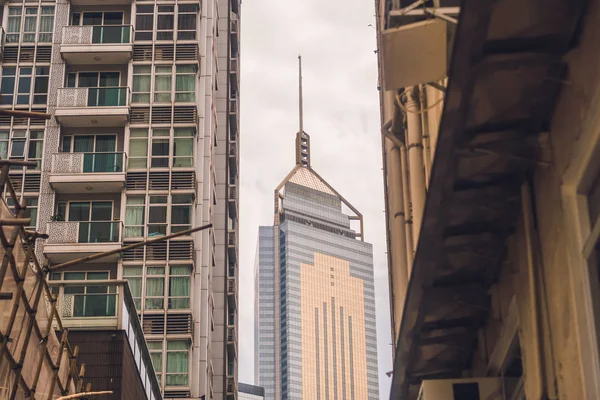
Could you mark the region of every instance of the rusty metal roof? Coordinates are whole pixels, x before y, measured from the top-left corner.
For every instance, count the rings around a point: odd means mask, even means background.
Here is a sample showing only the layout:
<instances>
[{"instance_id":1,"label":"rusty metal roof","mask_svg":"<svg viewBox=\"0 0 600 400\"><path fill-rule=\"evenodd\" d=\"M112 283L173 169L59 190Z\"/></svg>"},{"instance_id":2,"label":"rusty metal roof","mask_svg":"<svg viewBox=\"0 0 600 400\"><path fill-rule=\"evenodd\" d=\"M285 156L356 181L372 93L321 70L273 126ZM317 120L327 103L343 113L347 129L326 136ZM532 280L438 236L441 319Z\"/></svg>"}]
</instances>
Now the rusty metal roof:
<instances>
[{"instance_id":1,"label":"rusty metal roof","mask_svg":"<svg viewBox=\"0 0 600 400\"><path fill-rule=\"evenodd\" d=\"M470 368L477 342L477 333L487 319L489 307L488 290L497 277L505 251L507 238L513 229L519 212L520 186L537 161L539 132L547 131L566 69L563 57L572 47L586 0L463 0L450 66L447 92L419 242L407 295L396 351L391 399L415 399L422 379L454 378Z\"/></svg>"}]
</instances>

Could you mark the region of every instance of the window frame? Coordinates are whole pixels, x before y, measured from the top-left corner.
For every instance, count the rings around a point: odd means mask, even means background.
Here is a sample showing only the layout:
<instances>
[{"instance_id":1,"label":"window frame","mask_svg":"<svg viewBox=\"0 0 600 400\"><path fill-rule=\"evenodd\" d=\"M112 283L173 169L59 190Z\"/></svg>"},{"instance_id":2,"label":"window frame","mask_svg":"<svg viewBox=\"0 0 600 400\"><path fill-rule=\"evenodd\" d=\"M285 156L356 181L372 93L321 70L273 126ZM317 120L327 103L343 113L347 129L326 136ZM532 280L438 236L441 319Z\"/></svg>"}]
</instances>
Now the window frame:
<instances>
[{"instance_id":1,"label":"window frame","mask_svg":"<svg viewBox=\"0 0 600 400\"><path fill-rule=\"evenodd\" d=\"M52 25L52 31L41 31L42 22L42 18L51 17L53 21L55 20L56 10L56 6L53 4L40 4L36 5L23 3L20 5L12 4L8 6L6 32L6 43L13 44L29 44L44 43L51 44L53 40L55 22ZM25 25L26 18L33 18L35 15L35 31L24 31ZM9 32L8 29L11 19L17 19L18 16L19 24L18 31L13 32ZM34 14L27 14L27 9L33 9L37 7L37 12ZM48 40L40 40L40 35L50 35ZM44 14L42 10L52 8L52 13ZM20 8L20 14L10 14L11 10L16 10ZM33 35L33 40L29 40L25 41L24 38L27 35ZM17 40L12 40L14 38Z\"/></svg>"},{"instance_id":2,"label":"window frame","mask_svg":"<svg viewBox=\"0 0 600 400\"><path fill-rule=\"evenodd\" d=\"M13 79L12 89L7 88L5 93L2 94L2 105L10 105L19 107L47 105L49 80L49 66L39 65L33 65L24 66L3 66L0 84L3 87L5 79ZM28 91L19 92L20 88L21 79L30 79ZM41 84L45 78L46 91L37 92L38 86L38 82ZM7 75L6 71L14 68L14 74ZM27 101L24 102L19 98L27 96ZM28 75L22 70L31 70ZM41 97L45 102L38 102ZM46 73L42 73L44 68Z\"/></svg>"},{"instance_id":3,"label":"window frame","mask_svg":"<svg viewBox=\"0 0 600 400\"><path fill-rule=\"evenodd\" d=\"M34 168L29 168L36 170L41 170L44 150L44 144L45 130L44 128L28 127L29 128L5 129L0 129L0 142L6 143L6 154L0 153L0 157L11 159L31 161L35 161L38 165ZM30 151L32 142L41 142L42 149L40 157L30 157ZM23 149L23 156L12 156L13 147L15 142L24 142ZM32 133L41 133L41 138L32 138ZM15 136L16 132L25 132L24 136ZM11 170L19 170L23 167L11 167ZM6 138L1 137L4 133L8 134Z\"/></svg>"},{"instance_id":4,"label":"window frame","mask_svg":"<svg viewBox=\"0 0 600 400\"><path fill-rule=\"evenodd\" d=\"M132 152L128 150L128 170L164 170L184 168L194 168L194 163L196 152L196 147L193 140L197 137L197 131L195 126L184 127L160 128L130 128L138 132L147 132L146 136L133 136L129 133L129 141L128 146L130 150L132 142L139 142L146 141L146 152L145 156L136 156L131 154ZM179 155L175 154L177 141L186 141L191 139L192 145L192 155ZM169 140L169 145L168 155L153 155L153 146L154 140L159 141ZM152 166L153 159L163 159L167 160L166 166ZM175 163L179 160L187 159L191 161L191 165L180 165ZM146 160L145 166L137 166L132 164L144 159ZM169 135L156 135L154 131L164 131L169 130ZM178 137L175 133L188 131L192 134Z\"/></svg>"},{"instance_id":5,"label":"window frame","mask_svg":"<svg viewBox=\"0 0 600 400\"><path fill-rule=\"evenodd\" d=\"M126 213L124 219L125 223L124 228L124 238L136 238L157 237L161 235L166 235L179 232L190 228L193 223L196 200L195 196L193 192L181 192L183 193L145 194L132 194L127 196L125 202L125 214L127 209L127 200L129 197L144 198L144 204L132 204L132 207L144 207L143 219L145 228L143 230L144 236L127 236L125 233L129 227L138 229L141 225L127 225L127 220ZM182 208L189 207L189 223L173 223L173 212L174 208ZM155 222L151 222L150 218L151 214L152 207L159 208L166 208L165 222L159 221ZM178 197L180 196L190 196L190 202L174 202L173 197ZM166 202L157 202L151 203L151 197L157 198L166 197ZM164 233L155 231L151 232L151 227L164 226Z\"/></svg>"}]
</instances>

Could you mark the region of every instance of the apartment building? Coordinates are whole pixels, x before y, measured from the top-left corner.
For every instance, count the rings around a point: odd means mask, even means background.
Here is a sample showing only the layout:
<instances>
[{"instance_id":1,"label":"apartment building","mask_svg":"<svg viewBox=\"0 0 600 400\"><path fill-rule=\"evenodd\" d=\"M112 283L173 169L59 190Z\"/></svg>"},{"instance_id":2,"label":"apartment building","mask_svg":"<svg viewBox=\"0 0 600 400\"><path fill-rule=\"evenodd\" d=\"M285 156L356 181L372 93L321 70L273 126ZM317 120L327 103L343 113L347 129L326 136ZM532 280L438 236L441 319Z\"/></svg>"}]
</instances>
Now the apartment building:
<instances>
[{"instance_id":1,"label":"apartment building","mask_svg":"<svg viewBox=\"0 0 600 400\"><path fill-rule=\"evenodd\" d=\"M128 282L164 398L237 398L237 259L239 107L239 53L240 1L138 1L106 0L99 3L86 0L2 2L2 37L0 79L0 108L45 111L53 115L50 120L0 116L0 157L35 162L37 166L10 170L10 177L18 193L23 193L32 227L50 236L36 247L36 255L55 265L211 223L213 228L53 271L50 284L59 289L60 309L86 328L114 312L113 295L125 290L106 281ZM86 282L103 280L103 286Z\"/></svg>"},{"instance_id":2,"label":"apartment building","mask_svg":"<svg viewBox=\"0 0 600 400\"><path fill-rule=\"evenodd\" d=\"M600 349L598 341L598 239L600 228L598 221L599 153L598 103L600 96L598 37L600 2L561 0L544 1L482 0L447 1L377 0L382 135L388 242L388 252L394 363L391 398L424 400L557 398L566 399L600 399Z\"/></svg>"}]
</instances>

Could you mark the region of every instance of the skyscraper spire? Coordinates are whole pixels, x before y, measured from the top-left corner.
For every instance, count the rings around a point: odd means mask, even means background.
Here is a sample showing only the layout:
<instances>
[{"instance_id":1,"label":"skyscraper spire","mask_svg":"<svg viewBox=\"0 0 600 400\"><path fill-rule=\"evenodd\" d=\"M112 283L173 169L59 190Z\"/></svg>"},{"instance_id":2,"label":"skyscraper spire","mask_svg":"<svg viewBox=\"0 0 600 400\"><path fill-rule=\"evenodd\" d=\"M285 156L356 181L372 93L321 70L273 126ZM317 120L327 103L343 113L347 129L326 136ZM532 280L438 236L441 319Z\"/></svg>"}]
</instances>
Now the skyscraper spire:
<instances>
[{"instance_id":1,"label":"skyscraper spire","mask_svg":"<svg viewBox=\"0 0 600 400\"><path fill-rule=\"evenodd\" d=\"M310 167L310 139L309 135L304 132L303 125L303 102L302 79L302 62L301 55L298 56L299 64L299 130L296 136L296 164L300 164L306 167Z\"/></svg>"}]
</instances>

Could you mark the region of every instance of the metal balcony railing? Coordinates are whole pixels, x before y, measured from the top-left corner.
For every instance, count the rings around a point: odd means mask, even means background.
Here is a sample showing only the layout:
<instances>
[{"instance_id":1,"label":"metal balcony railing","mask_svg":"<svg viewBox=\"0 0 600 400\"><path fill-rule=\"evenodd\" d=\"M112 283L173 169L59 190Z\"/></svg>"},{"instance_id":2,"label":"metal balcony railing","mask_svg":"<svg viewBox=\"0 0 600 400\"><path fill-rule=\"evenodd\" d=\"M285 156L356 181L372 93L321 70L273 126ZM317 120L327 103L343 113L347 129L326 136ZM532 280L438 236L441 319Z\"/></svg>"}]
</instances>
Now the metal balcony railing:
<instances>
[{"instance_id":1,"label":"metal balcony railing","mask_svg":"<svg viewBox=\"0 0 600 400\"><path fill-rule=\"evenodd\" d=\"M135 356L135 364L147 394L152 392L154 399L162 399L160 388L137 314L134 302L127 281L118 280L85 280L83 281L48 281L50 288L57 297L57 312L61 316L64 327L87 327L91 329L114 330L123 330L128 338L131 349Z\"/></svg>"},{"instance_id":2,"label":"metal balcony railing","mask_svg":"<svg viewBox=\"0 0 600 400\"><path fill-rule=\"evenodd\" d=\"M235 327L228 327L227 330L227 341L235 343L237 340Z\"/></svg>"},{"instance_id":3,"label":"metal balcony railing","mask_svg":"<svg viewBox=\"0 0 600 400\"><path fill-rule=\"evenodd\" d=\"M123 107L129 104L130 91L128 87L95 87L91 88L61 88L58 92L58 108L64 108L93 107Z\"/></svg>"},{"instance_id":4,"label":"metal balcony railing","mask_svg":"<svg viewBox=\"0 0 600 400\"><path fill-rule=\"evenodd\" d=\"M105 26L67 26L63 27L62 38L62 44L73 45L113 44L131 44L133 35L133 27L129 25L107 25Z\"/></svg>"},{"instance_id":5,"label":"metal balcony railing","mask_svg":"<svg viewBox=\"0 0 600 400\"><path fill-rule=\"evenodd\" d=\"M236 232L229 232L228 235L228 245L231 246L235 246L236 242Z\"/></svg>"},{"instance_id":6,"label":"metal balcony railing","mask_svg":"<svg viewBox=\"0 0 600 400\"><path fill-rule=\"evenodd\" d=\"M236 379L232 376L228 376L226 380L226 389L228 394L237 394L237 388L235 380Z\"/></svg>"},{"instance_id":7,"label":"metal balcony railing","mask_svg":"<svg viewBox=\"0 0 600 400\"><path fill-rule=\"evenodd\" d=\"M126 155L122 152L99 152L97 153L54 153L52 156L52 173L62 174L97 173L117 173L124 172L126 164Z\"/></svg>"},{"instance_id":8,"label":"metal balcony railing","mask_svg":"<svg viewBox=\"0 0 600 400\"><path fill-rule=\"evenodd\" d=\"M229 156L231 157L235 157L237 153L237 147L236 143L230 143L229 148Z\"/></svg>"},{"instance_id":9,"label":"metal balcony railing","mask_svg":"<svg viewBox=\"0 0 600 400\"><path fill-rule=\"evenodd\" d=\"M228 277L228 294L235 295L236 293L236 281L235 277Z\"/></svg>"},{"instance_id":10,"label":"metal balcony railing","mask_svg":"<svg viewBox=\"0 0 600 400\"><path fill-rule=\"evenodd\" d=\"M237 187L229 187L229 200L236 200L237 198Z\"/></svg>"},{"instance_id":11,"label":"metal balcony railing","mask_svg":"<svg viewBox=\"0 0 600 400\"><path fill-rule=\"evenodd\" d=\"M90 243L118 243L121 241L122 221L54 221L48 223L48 233L49 235L48 244L67 244Z\"/></svg>"}]
</instances>

